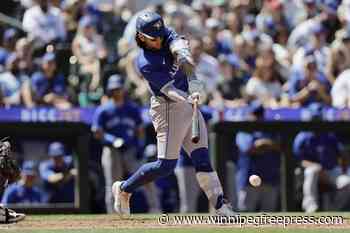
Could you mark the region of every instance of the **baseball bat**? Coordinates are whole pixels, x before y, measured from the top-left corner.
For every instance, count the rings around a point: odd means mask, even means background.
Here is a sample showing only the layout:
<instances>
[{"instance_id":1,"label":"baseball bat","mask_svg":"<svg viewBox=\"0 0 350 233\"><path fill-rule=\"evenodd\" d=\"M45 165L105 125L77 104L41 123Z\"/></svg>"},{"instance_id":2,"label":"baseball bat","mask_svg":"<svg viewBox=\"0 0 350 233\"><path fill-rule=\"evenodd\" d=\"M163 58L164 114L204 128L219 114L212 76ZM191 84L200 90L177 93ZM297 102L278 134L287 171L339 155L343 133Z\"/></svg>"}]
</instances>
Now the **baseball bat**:
<instances>
[{"instance_id":1,"label":"baseball bat","mask_svg":"<svg viewBox=\"0 0 350 233\"><path fill-rule=\"evenodd\" d=\"M192 134L191 141L196 144L197 143L199 142L200 138L199 132L200 130L199 126L198 109L198 98L196 98L195 100L194 98L193 107L192 124Z\"/></svg>"}]
</instances>

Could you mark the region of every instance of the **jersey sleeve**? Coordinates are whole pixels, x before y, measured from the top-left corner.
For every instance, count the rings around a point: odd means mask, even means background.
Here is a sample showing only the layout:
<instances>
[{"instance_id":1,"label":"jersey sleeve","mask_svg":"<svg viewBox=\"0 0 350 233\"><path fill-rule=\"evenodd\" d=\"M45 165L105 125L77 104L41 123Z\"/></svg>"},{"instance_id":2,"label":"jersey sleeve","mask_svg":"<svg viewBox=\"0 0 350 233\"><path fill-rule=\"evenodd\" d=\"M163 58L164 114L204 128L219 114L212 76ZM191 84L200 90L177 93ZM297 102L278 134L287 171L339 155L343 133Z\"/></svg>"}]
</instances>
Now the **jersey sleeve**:
<instances>
[{"instance_id":1,"label":"jersey sleeve","mask_svg":"<svg viewBox=\"0 0 350 233\"><path fill-rule=\"evenodd\" d=\"M254 140L251 134L240 132L241 133L237 133L236 140L236 144L238 148L241 152L246 153L253 147Z\"/></svg>"},{"instance_id":2,"label":"jersey sleeve","mask_svg":"<svg viewBox=\"0 0 350 233\"><path fill-rule=\"evenodd\" d=\"M50 168L48 161L44 161L39 165L39 169L40 177L46 182L48 182L49 176L50 176L56 173L52 170Z\"/></svg>"},{"instance_id":3,"label":"jersey sleeve","mask_svg":"<svg viewBox=\"0 0 350 233\"><path fill-rule=\"evenodd\" d=\"M101 108L97 108L93 116L91 129L94 133L95 132L100 129L103 129L103 114L102 114L103 112Z\"/></svg>"},{"instance_id":4,"label":"jersey sleeve","mask_svg":"<svg viewBox=\"0 0 350 233\"><path fill-rule=\"evenodd\" d=\"M306 141L307 139L303 136L305 135L299 134L295 139L293 145L293 153L296 159L300 160L299 161L303 160L307 158L307 149L308 149L306 145Z\"/></svg>"}]
</instances>

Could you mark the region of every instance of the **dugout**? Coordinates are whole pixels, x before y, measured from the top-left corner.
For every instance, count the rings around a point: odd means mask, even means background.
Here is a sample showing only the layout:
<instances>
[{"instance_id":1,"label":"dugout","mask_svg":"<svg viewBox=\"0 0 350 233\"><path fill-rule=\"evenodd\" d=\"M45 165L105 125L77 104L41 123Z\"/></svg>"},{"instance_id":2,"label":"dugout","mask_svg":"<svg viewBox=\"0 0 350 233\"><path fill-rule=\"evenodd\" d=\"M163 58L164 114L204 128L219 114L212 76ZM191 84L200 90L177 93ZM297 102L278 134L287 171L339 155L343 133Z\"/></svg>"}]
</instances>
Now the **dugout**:
<instances>
[{"instance_id":1,"label":"dugout","mask_svg":"<svg viewBox=\"0 0 350 233\"><path fill-rule=\"evenodd\" d=\"M8 122L10 123L0 122L0 137L9 136L12 144L16 147L16 141L30 140L57 141L67 142L71 147L74 161L74 165L77 169L77 175L75 184L74 199L74 203L41 204L34 206L26 207L22 205L8 205L8 207L12 208L19 212L47 214L52 213L89 213L90 209L90 199L88 183L88 167L90 131L89 126L83 123L77 122Z\"/></svg>"},{"instance_id":2,"label":"dugout","mask_svg":"<svg viewBox=\"0 0 350 233\"><path fill-rule=\"evenodd\" d=\"M333 132L342 136L345 144L349 145L350 139L350 122L346 121L312 121L308 122L298 121L276 121L254 122L234 122L224 121L216 123L211 126L211 133L210 137L211 149L211 154L214 166L217 171L222 184L224 184L224 191L227 192L227 162L232 159L233 147L234 138L237 132L242 131L248 132L259 131L279 133L282 134L282 139L281 143L282 148L281 167L281 211L299 211L296 200L295 176L294 172L297 164L294 158L292 149L293 141L296 135L301 131L328 132Z\"/></svg>"}]
</instances>

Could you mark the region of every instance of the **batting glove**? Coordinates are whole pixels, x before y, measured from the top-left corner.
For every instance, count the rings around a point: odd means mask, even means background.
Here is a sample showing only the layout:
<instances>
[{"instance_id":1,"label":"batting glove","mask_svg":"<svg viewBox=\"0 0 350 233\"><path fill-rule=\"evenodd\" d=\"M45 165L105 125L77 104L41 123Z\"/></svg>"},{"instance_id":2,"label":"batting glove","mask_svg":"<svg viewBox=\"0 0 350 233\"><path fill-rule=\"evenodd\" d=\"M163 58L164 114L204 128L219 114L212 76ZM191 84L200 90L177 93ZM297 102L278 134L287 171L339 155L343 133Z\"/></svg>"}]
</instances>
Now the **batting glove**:
<instances>
[{"instance_id":1,"label":"batting glove","mask_svg":"<svg viewBox=\"0 0 350 233\"><path fill-rule=\"evenodd\" d=\"M198 103L199 105L203 104L204 100L203 96L198 92L194 92L194 93L189 95L187 100L188 100L189 103L192 104L194 103L195 99L198 99Z\"/></svg>"}]
</instances>

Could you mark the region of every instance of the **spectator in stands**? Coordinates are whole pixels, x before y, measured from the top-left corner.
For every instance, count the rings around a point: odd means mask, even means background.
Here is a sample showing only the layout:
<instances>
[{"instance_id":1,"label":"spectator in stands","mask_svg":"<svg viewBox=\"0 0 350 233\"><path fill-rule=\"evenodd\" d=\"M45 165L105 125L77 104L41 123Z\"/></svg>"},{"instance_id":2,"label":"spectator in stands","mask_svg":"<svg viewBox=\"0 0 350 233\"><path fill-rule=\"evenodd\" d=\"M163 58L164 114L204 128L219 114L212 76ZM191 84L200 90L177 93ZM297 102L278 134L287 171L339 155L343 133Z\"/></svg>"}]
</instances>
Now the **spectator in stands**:
<instances>
[{"instance_id":1,"label":"spectator in stands","mask_svg":"<svg viewBox=\"0 0 350 233\"><path fill-rule=\"evenodd\" d=\"M319 210L320 206L318 194L319 192L319 185L325 186L332 190L341 190L350 184L350 176L347 174L348 170L343 146L335 134L331 132L300 132L294 140L293 149L294 155L300 163L300 165L304 170L303 196L302 207L306 212L311 213ZM312 120L322 120L322 105L316 103L309 106L308 109L311 114Z\"/></svg>"},{"instance_id":2,"label":"spectator in stands","mask_svg":"<svg viewBox=\"0 0 350 233\"><path fill-rule=\"evenodd\" d=\"M66 81L63 75L57 72L56 57L54 53L46 53L42 58L42 64L41 66L42 70L33 74L30 81L25 84L24 88L25 88L24 100L26 107L32 107L38 105L51 106L63 109L71 108L71 103L69 102L68 97L66 86Z\"/></svg>"},{"instance_id":3,"label":"spectator in stands","mask_svg":"<svg viewBox=\"0 0 350 233\"><path fill-rule=\"evenodd\" d=\"M19 204L28 206L29 205L34 205L38 203L43 203L43 196L41 191L35 184L37 175L34 162L32 161L25 161L22 168L21 175L21 180L17 183L13 184L6 188L2 198L2 204Z\"/></svg>"},{"instance_id":4,"label":"spectator in stands","mask_svg":"<svg viewBox=\"0 0 350 233\"><path fill-rule=\"evenodd\" d=\"M280 191L279 187L280 179L280 162L281 150L278 138L276 135L259 131L253 132L238 132L236 136L236 144L238 148L239 154L237 167L238 169L236 177L237 181L238 203L238 208L242 211L265 211L269 212L278 210L280 197L279 196ZM255 121L264 121L264 106L258 101L253 101L248 107L248 119ZM249 177L254 174L260 176L263 182L261 186L257 187L250 186L248 182Z\"/></svg>"},{"instance_id":5,"label":"spectator in stands","mask_svg":"<svg viewBox=\"0 0 350 233\"><path fill-rule=\"evenodd\" d=\"M284 14L285 13L284 9L284 5L283 1L279 0L275 0L271 1L264 1L264 3L263 7L258 15L257 14L256 21L257 29L261 32L265 33L273 38L274 38L278 31L279 31L283 28L285 28L289 31L290 26Z\"/></svg>"},{"instance_id":6,"label":"spectator in stands","mask_svg":"<svg viewBox=\"0 0 350 233\"><path fill-rule=\"evenodd\" d=\"M9 56L15 51L15 47L17 39L17 32L15 29L11 28L9 29L8 29L4 32L2 40L2 43L0 47L0 70L2 70L4 69L6 65L6 61Z\"/></svg>"},{"instance_id":7,"label":"spectator in stands","mask_svg":"<svg viewBox=\"0 0 350 233\"><path fill-rule=\"evenodd\" d=\"M39 166L40 176L44 183L44 189L45 199L50 203L70 203L74 202L74 190L75 178L77 174L77 170L74 168L73 159L71 155L67 155L63 144L59 142L54 142L49 145L48 150L48 155L50 159L42 161Z\"/></svg>"},{"instance_id":8,"label":"spectator in stands","mask_svg":"<svg viewBox=\"0 0 350 233\"><path fill-rule=\"evenodd\" d=\"M239 58L234 54L230 54L228 55L221 55L219 56L221 79L217 89L213 94L213 99L210 104L214 107L219 107L222 103L228 107L235 107L240 106L245 104L245 100L243 98L245 95L244 91L246 82L249 78L249 76L241 67Z\"/></svg>"},{"instance_id":9,"label":"spectator in stands","mask_svg":"<svg viewBox=\"0 0 350 233\"><path fill-rule=\"evenodd\" d=\"M17 41L16 46L15 52L18 57L19 61L19 70L22 75L26 75L28 76L32 75L37 67L34 63L33 59L33 47L31 42L26 38L22 38Z\"/></svg>"},{"instance_id":10,"label":"spectator in stands","mask_svg":"<svg viewBox=\"0 0 350 233\"><path fill-rule=\"evenodd\" d=\"M74 55L77 59L79 65L80 87L78 91L82 94L87 94L93 92L97 90L101 83L102 67L102 61L107 57L107 53L102 36L97 33L95 24L93 20L90 16L84 16L79 22L78 31L73 41L72 46L72 50ZM83 100L81 98L80 105L84 106Z\"/></svg>"},{"instance_id":11,"label":"spectator in stands","mask_svg":"<svg viewBox=\"0 0 350 233\"><path fill-rule=\"evenodd\" d=\"M289 89L289 97L290 101L293 105L300 106L306 106L312 103L316 102L321 103L327 105L331 105L331 99L330 95L331 85L323 73L319 72L317 68L317 64L315 56L312 54L305 56L304 63L304 69L301 71L294 71L291 76L288 83Z\"/></svg>"},{"instance_id":12,"label":"spectator in stands","mask_svg":"<svg viewBox=\"0 0 350 233\"><path fill-rule=\"evenodd\" d=\"M256 61L256 68L252 76L247 83L246 88L246 94L252 99L258 99L262 101L264 105L274 107L278 106L278 101L281 96L282 92L282 86L280 82L280 76L277 70L274 60L273 56L268 59L264 56L259 56Z\"/></svg>"},{"instance_id":13,"label":"spectator in stands","mask_svg":"<svg viewBox=\"0 0 350 233\"><path fill-rule=\"evenodd\" d=\"M349 108L350 106L350 69L348 69L344 71L337 77L331 90L332 101L332 105L335 107L340 108Z\"/></svg>"},{"instance_id":14,"label":"spectator in stands","mask_svg":"<svg viewBox=\"0 0 350 233\"><path fill-rule=\"evenodd\" d=\"M6 71L0 74L0 106L19 106L21 103L22 93L23 95L22 84L28 80L28 76L20 72L20 62L19 58L16 53L12 53L7 59L6 64Z\"/></svg>"},{"instance_id":15,"label":"spectator in stands","mask_svg":"<svg viewBox=\"0 0 350 233\"><path fill-rule=\"evenodd\" d=\"M61 6L63 19L67 33L67 41L72 41L74 37L78 27L78 23L77 22L82 13L84 5L84 1L78 0L63 0Z\"/></svg>"},{"instance_id":16,"label":"spectator in stands","mask_svg":"<svg viewBox=\"0 0 350 233\"><path fill-rule=\"evenodd\" d=\"M338 75L339 75L345 70L350 68L350 29L340 31L337 35L338 37L333 42L331 46L331 55L329 58L328 66L326 68L326 73L329 77L329 80L333 81L333 85Z\"/></svg>"},{"instance_id":17,"label":"spectator in stands","mask_svg":"<svg viewBox=\"0 0 350 233\"><path fill-rule=\"evenodd\" d=\"M197 78L203 81L205 84L206 91L211 94L216 88L219 81L218 71L219 69L219 64L216 58L207 54L203 51L203 45L201 40L199 39L193 39L191 40L190 41L190 45L193 58L194 61L196 65L196 69L195 70Z\"/></svg>"},{"instance_id":18,"label":"spectator in stands","mask_svg":"<svg viewBox=\"0 0 350 233\"><path fill-rule=\"evenodd\" d=\"M29 38L37 41L41 46L46 45L52 43L63 42L66 38L66 31L63 19L63 16L60 9L55 7L50 4L49 0L36 0L38 4L26 10L23 17L23 27L25 31L29 34Z\"/></svg>"},{"instance_id":19,"label":"spectator in stands","mask_svg":"<svg viewBox=\"0 0 350 233\"><path fill-rule=\"evenodd\" d=\"M334 36L334 33L337 29L336 24L337 20L336 15L337 4L336 1L327 1L327 3L323 3L319 4L320 9L321 7L321 12L314 17L302 22L295 27L292 31L289 37L288 42L288 47L291 51L292 55L299 48L307 45L312 37L313 31L312 33L313 28L319 24L323 25L325 27L326 41L329 42L329 37Z\"/></svg>"},{"instance_id":20,"label":"spectator in stands","mask_svg":"<svg viewBox=\"0 0 350 233\"><path fill-rule=\"evenodd\" d=\"M303 68L305 56L307 56L310 50L313 50L313 53L315 57L318 69L320 72L324 73L326 72L326 68L328 65L329 58L331 54L331 50L330 49L326 44L326 33L325 29L326 30L322 24L315 24L311 29L312 32L310 42L307 46L301 47L297 50L293 57L293 68L296 69L301 69Z\"/></svg>"}]
</instances>

